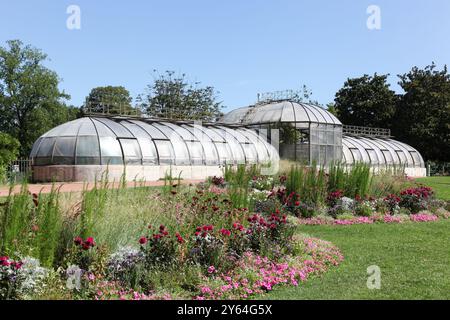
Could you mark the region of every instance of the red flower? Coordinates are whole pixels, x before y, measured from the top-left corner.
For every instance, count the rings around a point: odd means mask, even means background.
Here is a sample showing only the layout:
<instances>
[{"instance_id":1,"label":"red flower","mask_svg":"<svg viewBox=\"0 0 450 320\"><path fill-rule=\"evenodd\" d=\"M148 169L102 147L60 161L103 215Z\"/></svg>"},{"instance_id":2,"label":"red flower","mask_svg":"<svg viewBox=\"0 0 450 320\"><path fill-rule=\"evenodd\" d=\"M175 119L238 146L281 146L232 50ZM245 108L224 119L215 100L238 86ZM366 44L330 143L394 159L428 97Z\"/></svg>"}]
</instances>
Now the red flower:
<instances>
[{"instance_id":1,"label":"red flower","mask_svg":"<svg viewBox=\"0 0 450 320\"><path fill-rule=\"evenodd\" d=\"M139 239L139 243L142 245L146 244L147 242L147 238L143 236Z\"/></svg>"},{"instance_id":2,"label":"red flower","mask_svg":"<svg viewBox=\"0 0 450 320\"><path fill-rule=\"evenodd\" d=\"M183 242L184 244L184 239L182 237L179 233L175 233L177 234L175 235L177 239L178 243L182 244Z\"/></svg>"},{"instance_id":3,"label":"red flower","mask_svg":"<svg viewBox=\"0 0 450 320\"><path fill-rule=\"evenodd\" d=\"M231 235L231 231L227 229L222 228L220 231L222 235L226 236L230 236Z\"/></svg>"},{"instance_id":4,"label":"red flower","mask_svg":"<svg viewBox=\"0 0 450 320\"><path fill-rule=\"evenodd\" d=\"M9 257L7 256L1 256L0 259L0 265L3 266L9 266L10 264L8 260L9 260Z\"/></svg>"},{"instance_id":5,"label":"red flower","mask_svg":"<svg viewBox=\"0 0 450 320\"><path fill-rule=\"evenodd\" d=\"M92 237L88 237L85 241L84 243L86 244L90 247L96 246L95 245L95 243L93 238Z\"/></svg>"},{"instance_id":6,"label":"red flower","mask_svg":"<svg viewBox=\"0 0 450 320\"><path fill-rule=\"evenodd\" d=\"M300 204L299 200L298 202L297 200L295 203L295 206L299 206Z\"/></svg>"},{"instance_id":7,"label":"red flower","mask_svg":"<svg viewBox=\"0 0 450 320\"><path fill-rule=\"evenodd\" d=\"M77 237L74 239L74 243L77 245L81 245L83 243L83 239L81 237Z\"/></svg>"}]
</instances>

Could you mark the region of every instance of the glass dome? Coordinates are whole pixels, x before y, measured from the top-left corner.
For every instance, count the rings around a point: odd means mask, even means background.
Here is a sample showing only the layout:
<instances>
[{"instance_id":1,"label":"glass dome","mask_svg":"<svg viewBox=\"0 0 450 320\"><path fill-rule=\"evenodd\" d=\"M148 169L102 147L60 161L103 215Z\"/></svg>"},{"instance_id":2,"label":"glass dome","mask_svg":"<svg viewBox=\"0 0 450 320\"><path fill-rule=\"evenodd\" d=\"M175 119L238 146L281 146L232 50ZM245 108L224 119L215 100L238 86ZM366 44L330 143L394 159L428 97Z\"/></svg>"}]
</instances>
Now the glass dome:
<instances>
[{"instance_id":1,"label":"glass dome","mask_svg":"<svg viewBox=\"0 0 450 320\"><path fill-rule=\"evenodd\" d=\"M231 124L240 124L249 125L285 122L292 123L314 123L338 125L343 125L333 114L318 106L312 104L292 102L293 101L279 101L277 102L268 102L246 107L239 108L231 111L223 116L220 120L221 122Z\"/></svg>"},{"instance_id":2,"label":"glass dome","mask_svg":"<svg viewBox=\"0 0 450 320\"><path fill-rule=\"evenodd\" d=\"M342 142L343 146L343 162L348 165L354 164L356 162L364 162L369 163L373 166L400 166L421 168L425 167L424 160L418 151L412 147L403 143L392 139L374 138L370 137L352 136L344 135Z\"/></svg>"},{"instance_id":3,"label":"glass dome","mask_svg":"<svg viewBox=\"0 0 450 320\"><path fill-rule=\"evenodd\" d=\"M84 117L61 125L49 131L37 139L33 146L30 156L35 166L60 165L158 165L162 164L177 165L212 165L250 163L268 163L278 159L278 154L274 147L267 142L254 131L246 128L230 128L224 125L214 125L202 126L191 123L173 123L162 121L147 121L128 118Z\"/></svg>"}]
</instances>

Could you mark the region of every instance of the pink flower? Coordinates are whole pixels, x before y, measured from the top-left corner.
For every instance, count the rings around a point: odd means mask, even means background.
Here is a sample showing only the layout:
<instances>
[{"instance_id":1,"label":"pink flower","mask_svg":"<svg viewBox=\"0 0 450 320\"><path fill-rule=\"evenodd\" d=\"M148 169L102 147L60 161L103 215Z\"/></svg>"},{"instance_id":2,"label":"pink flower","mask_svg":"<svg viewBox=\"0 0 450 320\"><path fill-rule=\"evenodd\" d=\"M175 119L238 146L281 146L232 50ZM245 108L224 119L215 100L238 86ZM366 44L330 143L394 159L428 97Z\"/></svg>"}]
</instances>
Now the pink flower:
<instances>
[{"instance_id":1,"label":"pink flower","mask_svg":"<svg viewBox=\"0 0 450 320\"><path fill-rule=\"evenodd\" d=\"M207 270L207 272L211 274L215 272L216 270L214 266L209 266Z\"/></svg>"}]
</instances>

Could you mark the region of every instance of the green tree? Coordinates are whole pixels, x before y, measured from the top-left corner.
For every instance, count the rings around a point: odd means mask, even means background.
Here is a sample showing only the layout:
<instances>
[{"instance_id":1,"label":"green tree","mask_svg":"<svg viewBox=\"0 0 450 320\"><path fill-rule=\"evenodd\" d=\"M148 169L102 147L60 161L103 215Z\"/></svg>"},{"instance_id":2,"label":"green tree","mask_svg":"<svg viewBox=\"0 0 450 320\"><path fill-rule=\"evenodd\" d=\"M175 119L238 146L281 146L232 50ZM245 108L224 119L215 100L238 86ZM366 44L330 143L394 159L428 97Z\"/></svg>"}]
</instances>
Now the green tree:
<instances>
[{"instance_id":1,"label":"green tree","mask_svg":"<svg viewBox=\"0 0 450 320\"><path fill-rule=\"evenodd\" d=\"M450 162L450 76L445 65L443 70L436 70L436 65L433 63L423 69L414 66L408 73L398 76L400 79L399 84L404 91L398 104L395 120L392 130L395 136L418 149L426 160L443 161Z\"/></svg>"},{"instance_id":2,"label":"green tree","mask_svg":"<svg viewBox=\"0 0 450 320\"><path fill-rule=\"evenodd\" d=\"M41 51L17 40L6 41L7 47L0 47L0 130L9 134L20 141L20 156L28 156L31 146L38 136L61 122L66 121L69 116L73 116L72 110L63 104L63 100L70 97L58 89L59 79L55 72L42 65L48 57Z\"/></svg>"},{"instance_id":3,"label":"green tree","mask_svg":"<svg viewBox=\"0 0 450 320\"><path fill-rule=\"evenodd\" d=\"M147 93L139 96L137 100L141 103L141 107L148 116L182 120L184 119L208 121L213 121L221 116L220 108L222 108L221 103L217 101L216 92L213 87L209 86L205 87L199 87L199 82L193 83L189 83L185 74L178 76L171 70L159 75L152 84L147 87Z\"/></svg>"},{"instance_id":4,"label":"green tree","mask_svg":"<svg viewBox=\"0 0 450 320\"><path fill-rule=\"evenodd\" d=\"M136 109L132 107L132 98L131 98L128 90L122 86L107 86L103 87L99 87L93 88L86 99L85 103L82 109L84 113L93 112L95 113L112 114L136 115L137 113Z\"/></svg>"},{"instance_id":5,"label":"green tree","mask_svg":"<svg viewBox=\"0 0 450 320\"><path fill-rule=\"evenodd\" d=\"M390 127L391 122L395 112L397 97L394 91L390 90L387 80L388 75L377 75L376 72L373 76L365 75L358 78L347 79L342 88L335 94L335 103L334 108L342 123L349 125L377 127Z\"/></svg>"},{"instance_id":6,"label":"green tree","mask_svg":"<svg viewBox=\"0 0 450 320\"><path fill-rule=\"evenodd\" d=\"M4 181L7 167L11 162L17 158L19 151L20 144L18 140L12 137L6 133L0 132L0 182Z\"/></svg>"}]
</instances>

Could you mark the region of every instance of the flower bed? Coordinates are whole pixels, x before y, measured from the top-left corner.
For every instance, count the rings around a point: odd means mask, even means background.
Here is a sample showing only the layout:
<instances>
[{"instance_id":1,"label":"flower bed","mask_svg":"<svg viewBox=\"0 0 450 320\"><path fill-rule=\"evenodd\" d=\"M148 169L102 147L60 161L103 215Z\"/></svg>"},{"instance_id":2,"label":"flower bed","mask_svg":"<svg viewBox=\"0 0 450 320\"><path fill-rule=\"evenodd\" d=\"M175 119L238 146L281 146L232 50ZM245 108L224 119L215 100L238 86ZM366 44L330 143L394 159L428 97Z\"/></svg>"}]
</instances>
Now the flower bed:
<instances>
[{"instance_id":1,"label":"flower bed","mask_svg":"<svg viewBox=\"0 0 450 320\"><path fill-rule=\"evenodd\" d=\"M394 216L388 214L384 215L376 215L369 217L357 217L346 219L326 219L318 217L312 218L299 218L299 224L304 225L347 225L362 224L385 223L394 223L417 222L427 222L436 221L440 218L438 216L430 214L412 214L408 217L409 216Z\"/></svg>"},{"instance_id":2,"label":"flower bed","mask_svg":"<svg viewBox=\"0 0 450 320\"><path fill-rule=\"evenodd\" d=\"M236 268L227 273L216 275L214 271L209 272L211 277L205 277L206 283L199 285L200 293L194 298L198 300L213 299L245 299L250 298L255 295L264 293L272 290L274 286L281 285L288 285L297 286L302 282L306 281L310 276L317 275L326 271L332 266L337 266L344 258L339 249L334 246L330 243L316 238L305 238L300 240L305 253L308 258L298 256L294 257L290 256L286 256L282 261L276 262L251 252L246 252L237 264Z\"/></svg>"},{"instance_id":3,"label":"flower bed","mask_svg":"<svg viewBox=\"0 0 450 320\"><path fill-rule=\"evenodd\" d=\"M450 217L445 204L434 199L432 190L424 186L403 188L376 196L368 194L368 171L360 168L351 174L337 173L327 175L323 169L301 168L279 178L260 176L252 166L248 172L242 167L233 172L227 169L224 177L215 177L197 186L183 186L170 180L159 191L142 188L115 191L97 188L82 194L81 202L61 207L57 189L47 196L27 194L25 187L22 193L9 197L6 203L0 207L2 238L0 294L2 298L19 299L162 299L249 299L265 293L280 285L299 285L312 276L318 275L339 264L344 259L339 250L330 243L314 238L300 237L295 233L296 225L344 225L386 223L427 222Z\"/></svg>"}]
</instances>

